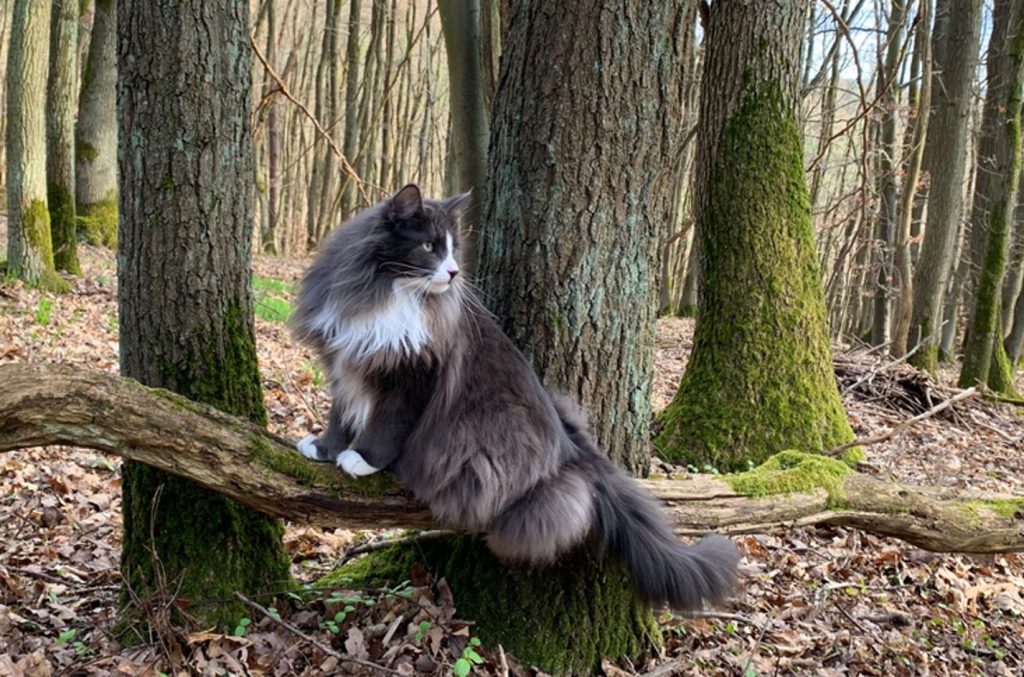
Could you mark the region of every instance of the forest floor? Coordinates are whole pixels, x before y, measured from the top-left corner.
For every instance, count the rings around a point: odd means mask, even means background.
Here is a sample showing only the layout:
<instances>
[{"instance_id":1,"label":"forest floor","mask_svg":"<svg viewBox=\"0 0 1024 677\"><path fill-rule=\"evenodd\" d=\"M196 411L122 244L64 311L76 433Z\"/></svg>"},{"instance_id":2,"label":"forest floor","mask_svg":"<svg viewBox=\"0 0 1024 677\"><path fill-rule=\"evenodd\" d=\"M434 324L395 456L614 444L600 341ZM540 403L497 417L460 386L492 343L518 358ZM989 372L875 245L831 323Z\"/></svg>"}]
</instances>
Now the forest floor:
<instances>
[{"instance_id":1,"label":"forest floor","mask_svg":"<svg viewBox=\"0 0 1024 677\"><path fill-rule=\"evenodd\" d=\"M606 664L605 674L711 675L715 674L1024 675L1024 554L977 557L929 553L895 540L837 528L796 528L781 534L736 537L744 556L741 591L726 607L696 619L663 618L665 650L642 665ZM256 674L279 675L370 674L284 630L259 612L240 620L235 632L225 635L198 628L169 651L156 643L122 647L116 626L121 535L119 458L75 448L27 449L0 455L0 675L101 674ZM458 620L458 591L413 571L410 583L394 590L303 590L291 607L278 612L302 632L342 652L376 662L402 674L450 674L470 666L474 674L530 674L497 647L477 647L470 623ZM1012 407L974 398L868 449L866 469L911 483L976 488L1024 496L1024 418ZM83 246L84 275L66 295L43 294L11 283L0 286L0 361L62 362L117 373L118 337L115 260L110 253ZM308 351L291 342L284 322L291 293L306 261L258 257L255 263L258 350L270 424L275 432L297 438L317 429L327 408L321 373ZM837 370L847 411L858 435L882 432L928 408L929 399L952 387L954 371L942 372L937 383L906 367L864 352L837 356ZM352 545L386 535L288 525L285 541L297 580L309 584L338 564ZM688 358L693 322L668 318L659 322L654 403L658 409L670 400Z\"/></svg>"}]
</instances>

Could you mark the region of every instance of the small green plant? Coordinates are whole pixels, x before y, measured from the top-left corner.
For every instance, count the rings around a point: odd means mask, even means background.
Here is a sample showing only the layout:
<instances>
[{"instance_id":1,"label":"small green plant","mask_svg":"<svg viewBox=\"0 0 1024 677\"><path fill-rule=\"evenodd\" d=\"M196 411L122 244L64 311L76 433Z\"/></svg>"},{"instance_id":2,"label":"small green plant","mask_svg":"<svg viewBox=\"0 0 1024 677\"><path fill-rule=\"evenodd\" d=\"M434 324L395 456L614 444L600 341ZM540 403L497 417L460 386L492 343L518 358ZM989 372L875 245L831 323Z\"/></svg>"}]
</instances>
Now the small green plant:
<instances>
[{"instance_id":1,"label":"small green plant","mask_svg":"<svg viewBox=\"0 0 1024 677\"><path fill-rule=\"evenodd\" d=\"M347 617L348 614L355 610L353 606L346 606L344 610L336 612L333 617L320 622L319 627L322 629L326 629L333 634L339 634L341 625Z\"/></svg>"},{"instance_id":2,"label":"small green plant","mask_svg":"<svg viewBox=\"0 0 1024 677\"><path fill-rule=\"evenodd\" d=\"M57 644L60 645L65 645L75 637L77 633L77 629L70 629L62 632L58 635Z\"/></svg>"},{"instance_id":3,"label":"small green plant","mask_svg":"<svg viewBox=\"0 0 1024 677\"><path fill-rule=\"evenodd\" d=\"M430 621L424 620L419 623L417 631L414 638L417 645L421 644L423 640L426 636L431 627Z\"/></svg>"},{"instance_id":4,"label":"small green plant","mask_svg":"<svg viewBox=\"0 0 1024 677\"><path fill-rule=\"evenodd\" d=\"M271 322L283 323L287 320L291 313L291 307L288 301L279 298L271 297L265 297L256 301L254 309L257 316L264 320Z\"/></svg>"},{"instance_id":5,"label":"small green plant","mask_svg":"<svg viewBox=\"0 0 1024 677\"><path fill-rule=\"evenodd\" d=\"M245 635L248 627L252 622L250 618L246 617L240 619L233 632L233 635L237 637L241 637Z\"/></svg>"},{"instance_id":6,"label":"small green plant","mask_svg":"<svg viewBox=\"0 0 1024 677\"><path fill-rule=\"evenodd\" d=\"M255 300L254 309L257 316L266 321L282 323L286 321L291 313L291 307L290 300L294 292L294 284L272 278L254 276L252 280Z\"/></svg>"},{"instance_id":7,"label":"small green plant","mask_svg":"<svg viewBox=\"0 0 1024 677\"><path fill-rule=\"evenodd\" d=\"M106 320L108 329L116 334L119 330L119 322L117 314L108 314Z\"/></svg>"},{"instance_id":8,"label":"small green plant","mask_svg":"<svg viewBox=\"0 0 1024 677\"><path fill-rule=\"evenodd\" d=\"M37 324L41 326L47 326L51 321L53 307L52 302L49 298L41 297L39 300L34 316Z\"/></svg>"},{"instance_id":9,"label":"small green plant","mask_svg":"<svg viewBox=\"0 0 1024 677\"><path fill-rule=\"evenodd\" d=\"M109 460L104 458L105 459L96 459L90 463L90 468L95 469L102 468L112 473L116 471L115 465Z\"/></svg>"},{"instance_id":10,"label":"small green plant","mask_svg":"<svg viewBox=\"0 0 1024 677\"><path fill-rule=\"evenodd\" d=\"M475 637L471 637L463 651L461 657L457 659L453 666L453 674L457 677L467 677L472 671L473 665L480 665L485 662L483 658L476 650L481 645L481 641Z\"/></svg>"}]
</instances>

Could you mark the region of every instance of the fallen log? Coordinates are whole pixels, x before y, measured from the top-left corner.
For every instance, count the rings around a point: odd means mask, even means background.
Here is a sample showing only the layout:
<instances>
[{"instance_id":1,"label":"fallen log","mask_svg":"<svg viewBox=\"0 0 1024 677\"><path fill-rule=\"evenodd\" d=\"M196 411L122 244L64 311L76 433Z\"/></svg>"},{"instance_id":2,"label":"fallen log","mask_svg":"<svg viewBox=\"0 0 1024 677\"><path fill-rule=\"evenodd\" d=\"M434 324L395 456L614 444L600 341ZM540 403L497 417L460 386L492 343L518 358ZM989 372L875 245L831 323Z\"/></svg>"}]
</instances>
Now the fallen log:
<instances>
[{"instance_id":1,"label":"fallen log","mask_svg":"<svg viewBox=\"0 0 1024 677\"><path fill-rule=\"evenodd\" d=\"M385 473L354 480L329 466L306 460L293 450L292 443L255 425L164 390L149 388L129 379L68 366L15 363L0 367L0 451L55 445L86 447L131 459L189 479L258 510L294 521L326 527L368 528L445 526L432 523L430 513ZM855 472L839 460L790 451L780 453L752 472L731 476L695 475L680 479L651 478L641 484L664 503L680 535L697 535L712 531L730 534L777 532L796 526L819 525L845 526L894 537L932 551L983 553L1024 551L1024 498L948 489L910 486Z\"/></svg>"}]
</instances>

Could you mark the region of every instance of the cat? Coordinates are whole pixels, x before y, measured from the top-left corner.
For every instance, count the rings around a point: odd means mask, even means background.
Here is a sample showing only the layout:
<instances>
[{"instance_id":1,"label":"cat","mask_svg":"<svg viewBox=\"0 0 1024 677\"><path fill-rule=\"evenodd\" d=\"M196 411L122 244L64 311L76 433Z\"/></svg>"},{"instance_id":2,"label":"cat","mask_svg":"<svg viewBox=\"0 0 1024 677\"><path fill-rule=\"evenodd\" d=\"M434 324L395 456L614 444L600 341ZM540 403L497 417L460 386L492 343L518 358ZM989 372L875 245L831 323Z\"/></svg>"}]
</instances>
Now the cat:
<instances>
[{"instance_id":1,"label":"cat","mask_svg":"<svg viewBox=\"0 0 1024 677\"><path fill-rule=\"evenodd\" d=\"M328 237L304 276L291 322L295 338L317 351L327 374L332 401L325 433L300 440L297 450L310 459L333 462L355 478L387 469L429 507L436 522L467 531L487 532L488 547L505 562L545 565L594 536L600 545L624 561L639 596L652 604L668 603L675 610L691 610L723 600L734 587L739 554L729 539L709 534L694 546L685 546L675 537L659 504L597 448L582 410L567 398L547 392L522 354L475 297L460 270L461 239L458 224L469 204L468 193L441 200L425 199L416 184L409 184L387 199L360 212Z\"/></svg>"}]
</instances>

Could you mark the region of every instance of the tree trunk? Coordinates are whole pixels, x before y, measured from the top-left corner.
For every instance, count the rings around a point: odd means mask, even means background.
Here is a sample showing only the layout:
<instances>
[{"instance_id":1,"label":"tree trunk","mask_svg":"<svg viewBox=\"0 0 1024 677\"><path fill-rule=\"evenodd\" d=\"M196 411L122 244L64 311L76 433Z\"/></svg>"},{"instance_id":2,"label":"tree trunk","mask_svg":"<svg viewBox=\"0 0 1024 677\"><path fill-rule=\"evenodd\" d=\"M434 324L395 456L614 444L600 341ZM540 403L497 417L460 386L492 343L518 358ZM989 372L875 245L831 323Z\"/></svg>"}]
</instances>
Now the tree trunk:
<instances>
[{"instance_id":1,"label":"tree trunk","mask_svg":"<svg viewBox=\"0 0 1024 677\"><path fill-rule=\"evenodd\" d=\"M47 197L46 164L46 105L49 33L51 11L49 3L32 0L17 0L14 4L6 77L6 115L7 207L8 217L7 274L24 279L29 284L43 288L59 290L68 288L66 284L55 272Z\"/></svg>"},{"instance_id":2,"label":"tree trunk","mask_svg":"<svg viewBox=\"0 0 1024 677\"><path fill-rule=\"evenodd\" d=\"M355 480L330 466L309 461L297 455L291 442L271 434L262 427L169 392L106 373L64 365L17 363L0 366L0 381L8 387L0 391L0 452L36 446L69 445L86 447L141 462L187 478L269 514L325 528L367 529L445 526L432 522L429 511L384 473ZM783 533L795 526L822 525L844 526L898 538L930 551L988 553L1024 551L1024 497L1001 496L962 488L909 486L881 477L856 473L839 460L785 451L773 457L764 467L736 475L697 474L681 479L653 478L639 483L665 505L677 534L696 536L712 530L728 534ZM467 586L453 586L461 617L477 619L464 611L458 596ZM578 617L565 617L563 623L577 623Z\"/></svg>"},{"instance_id":3,"label":"tree trunk","mask_svg":"<svg viewBox=\"0 0 1024 677\"><path fill-rule=\"evenodd\" d=\"M1010 239L1010 251L1008 255L1009 260L1002 290L1001 311L1001 320L1004 331L1008 337L1011 334L1015 304L1024 286L1024 201L1024 185L1019 185L1016 199L1012 233Z\"/></svg>"},{"instance_id":4,"label":"tree trunk","mask_svg":"<svg viewBox=\"0 0 1024 677\"><path fill-rule=\"evenodd\" d=\"M679 140L683 85L681 56L691 33L684 2L634 3L612 12L578 0L555 3L533 0L512 6L502 44L501 70L491 125L486 228L478 234L479 274L486 302L550 388L569 393L589 408L599 443L615 461L638 473L647 468L653 334L657 300L657 250L671 216L673 144ZM603 657L636 656L657 640L657 630L648 611L638 603L616 567L580 552L569 569L509 572L471 543L457 566L442 571L460 582L459 612L477 620L482 639L500 642L524 661L549 670L590 674Z\"/></svg>"},{"instance_id":5,"label":"tree trunk","mask_svg":"<svg viewBox=\"0 0 1024 677\"><path fill-rule=\"evenodd\" d=\"M974 306L964 351L964 359L959 381L962 387L982 383L993 387L997 381L1002 388L996 391L1008 395L1016 395L1011 379L1000 373L1009 369L1004 352L1000 305L1010 231L1018 189L1021 166L1021 89L1024 84L1024 3L1020 0L1003 0L996 5L996 20L1006 22L1002 30L993 29L992 40L1002 39L1003 45L995 48L1004 55L1006 63L990 62L995 70L989 78L989 95L997 98L991 102L986 98L986 114L992 108L990 125L983 128L983 134L992 134L990 141L983 137L983 144L989 145L994 161L988 168L991 173L987 175L980 166L976 187L975 210L980 197L988 201L983 213L972 220L973 228L983 231L987 241L974 295ZM990 47L989 54L991 60L994 50ZM995 378L988 378L993 370Z\"/></svg>"},{"instance_id":6,"label":"tree trunk","mask_svg":"<svg viewBox=\"0 0 1024 677\"><path fill-rule=\"evenodd\" d=\"M83 77L76 134L76 212L85 236L90 243L110 247L116 246L117 233L118 123L116 116L117 44L117 0L96 0L94 19L89 52Z\"/></svg>"},{"instance_id":7,"label":"tree trunk","mask_svg":"<svg viewBox=\"0 0 1024 677\"><path fill-rule=\"evenodd\" d=\"M277 254L281 253L278 243L281 237L278 231L280 220L281 184L281 119L275 95L271 94L275 86L270 76L265 74L264 96L270 96L267 106L266 128L267 132L267 173L266 180L267 202L267 212L265 220L265 227L260 237L261 248L264 254ZM274 0L267 0L267 27L266 58L271 67L278 68L277 45L278 41L276 13Z\"/></svg>"},{"instance_id":8,"label":"tree trunk","mask_svg":"<svg viewBox=\"0 0 1024 677\"><path fill-rule=\"evenodd\" d=\"M50 33L50 67L47 86L47 194L53 244L55 267L76 275L82 274L78 260L74 195L75 185L74 168L74 127L77 86L77 62L78 0L53 0Z\"/></svg>"},{"instance_id":9,"label":"tree trunk","mask_svg":"<svg viewBox=\"0 0 1024 677\"><path fill-rule=\"evenodd\" d=\"M898 152L896 128L898 114L897 107L899 103L897 81L903 49L902 33L908 10L909 0L893 0L890 13L885 56L876 77L877 87L881 88L880 104L882 111L880 130L878 167L880 180L880 203L876 240L878 247L878 266L874 298L874 308L871 341L871 345L880 346L889 342L891 335L891 315L895 266L895 226L897 218L897 179L896 172Z\"/></svg>"},{"instance_id":10,"label":"tree trunk","mask_svg":"<svg viewBox=\"0 0 1024 677\"><path fill-rule=\"evenodd\" d=\"M551 389L566 391L588 407L601 445L615 461L638 473L646 469L652 341L657 302L657 246L665 235L672 204L672 144L678 141L682 86L680 56L691 31L675 18L684 16L683 2L639 4L618 21L577 1L551 7L536 1L512 12L502 60L502 74L493 112L487 228L478 235L479 277L490 307Z\"/></svg>"},{"instance_id":11,"label":"tree trunk","mask_svg":"<svg viewBox=\"0 0 1024 677\"><path fill-rule=\"evenodd\" d=\"M450 153L452 170L447 179L448 193L454 193L473 189L475 202L480 205L486 204L487 157L489 134L488 112L484 100L487 74L483 65L481 0L439 0L438 4L446 47L449 78L449 95L451 116ZM474 227L476 219L469 218L467 224L470 228Z\"/></svg>"},{"instance_id":12,"label":"tree trunk","mask_svg":"<svg viewBox=\"0 0 1024 677\"><path fill-rule=\"evenodd\" d=\"M822 287L814 244L797 117L800 39L805 5L804 1L775 2L769 12L759 4L712 3L707 33L696 178L697 237L702 247L701 281L694 349L677 395L659 418L664 427L654 443L660 455L727 470L761 460L781 449L825 450L852 438L833 375Z\"/></svg>"},{"instance_id":13,"label":"tree trunk","mask_svg":"<svg viewBox=\"0 0 1024 677\"><path fill-rule=\"evenodd\" d=\"M346 54L345 121L343 144L343 152L349 163L354 163L358 145L358 96L360 72L359 63L359 37L361 6L361 0L350 0ZM340 210L342 219L349 219L357 205L357 192L354 180L346 175L342 180L342 188Z\"/></svg>"},{"instance_id":14,"label":"tree trunk","mask_svg":"<svg viewBox=\"0 0 1024 677\"><path fill-rule=\"evenodd\" d=\"M119 304L122 373L147 385L164 387L262 425L265 417L254 343L251 285L252 190L253 162L250 122L251 64L248 3L241 0L191 0L175 3L124 0L119 12L118 114L121 161ZM256 593L289 584L288 560L281 546L281 523L183 480L140 464L125 464L124 474L122 575L139 599L170 593L191 602L189 612L205 626L235 623L243 610L231 600L233 591ZM163 581L180 583L180 589L161 589Z\"/></svg>"},{"instance_id":15,"label":"tree trunk","mask_svg":"<svg viewBox=\"0 0 1024 677\"><path fill-rule=\"evenodd\" d=\"M913 219L923 163L924 150L930 110L932 73L930 28L931 18L931 0L921 0L917 18L913 60L908 98L912 119L905 172L900 204L900 211L895 254L897 274L899 279L899 294L890 353L897 358L906 354L913 302ZM921 83L919 87L915 77L919 72Z\"/></svg>"},{"instance_id":16,"label":"tree trunk","mask_svg":"<svg viewBox=\"0 0 1024 677\"><path fill-rule=\"evenodd\" d=\"M948 19L940 17L936 20L948 21L947 29L941 32L937 23L933 52L935 76L939 83L932 85L932 110L927 143L932 148L928 164L931 174L930 196L923 242L913 282L914 292L912 316L908 341L910 345L923 344L909 360L917 366L932 371L936 369L945 288L950 276L963 204L962 192L971 104L971 83L974 76L980 37L982 0L958 0L950 3Z\"/></svg>"}]
</instances>

